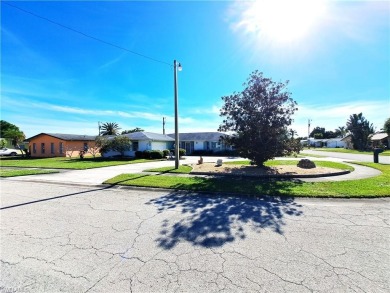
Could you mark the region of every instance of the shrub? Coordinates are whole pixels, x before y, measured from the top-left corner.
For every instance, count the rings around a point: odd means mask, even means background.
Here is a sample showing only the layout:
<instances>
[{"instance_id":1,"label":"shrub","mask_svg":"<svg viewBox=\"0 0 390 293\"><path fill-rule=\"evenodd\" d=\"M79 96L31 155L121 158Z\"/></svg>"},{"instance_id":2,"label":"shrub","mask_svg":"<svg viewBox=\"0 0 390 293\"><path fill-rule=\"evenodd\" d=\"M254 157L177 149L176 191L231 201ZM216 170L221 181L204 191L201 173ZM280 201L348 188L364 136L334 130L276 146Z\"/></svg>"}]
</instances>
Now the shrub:
<instances>
[{"instance_id":1,"label":"shrub","mask_svg":"<svg viewBox=\"0 0 390 293\"><path fill-rule=\"evenodd\" d=\"M165 157L169 156L170 151L168 149L164 149L166 150L163 150L163 156Z\"/></svg>"},{"instance_id":2,"label":"shrub","mask_svg":"<svg viewBox=\"0 0 390 293\"><path fill-rule=\"evenodd\" d=\"M144 150L143 153L143 158L146 159L150 159L151 158L151 154L150 156L151 151L149 150Z\"/></svg>"},{"instance_id":3,"label":"shrub","mask_svg":"<svg viewBox=\"0 0 390 293\"><path fill-rule=\"evenodd\" d=\"M139 159L143 158L143 152L141 151L135 151L135 156L138 160Z\"/></svg>"},{"instance_id":4,"label":"shrub","mask_svg":"<svg viewBox=\"0 0 390 293\"><path fill-rule=\"evenodd\" d=\"M308 159L302 159L298 162L297 166L301 168L307 169L316 168L316 166L314 162Z\"/></svg>"},{"instance_id":5,"label":"shrub","mask_svg":"<svg viewBox=\"0 0 390 293\"><path fill-rule=\"evenodd\" d=\"M163 151L157 150L152 150L150 153L151 160L152 159L162 159L163 157Z\"/></svg>"},{"instance_id":6,"label":"shrub","mask_svg":"<svg viewBox=\"0 0 390 293\"><path fill-rule=\"evenodd\" d=\"M181 157L185 155L186 154L186 150L181 148L179 148L179 157Z\"/></svg>"},{"instance_id":7,"label":"shrub","mask_svg":"<svg viewBox=\"0 0 390 293\"><path fill-rule=\"evenodd\" d=\"M192 153L192 155L197 156L208 156L213 155L213 151L211 150L194 150Z\"/></svg>"}]
</instances>

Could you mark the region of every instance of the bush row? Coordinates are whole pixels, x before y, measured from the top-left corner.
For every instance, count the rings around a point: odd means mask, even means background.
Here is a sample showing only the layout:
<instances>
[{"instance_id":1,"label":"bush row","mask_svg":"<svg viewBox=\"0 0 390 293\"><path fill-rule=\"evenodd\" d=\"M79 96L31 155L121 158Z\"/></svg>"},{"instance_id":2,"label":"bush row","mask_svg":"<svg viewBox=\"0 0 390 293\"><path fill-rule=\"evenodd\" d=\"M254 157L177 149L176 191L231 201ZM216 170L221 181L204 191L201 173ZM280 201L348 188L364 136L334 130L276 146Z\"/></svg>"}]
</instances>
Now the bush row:
<instances>
[{"instance_id":1,"label":"bush row","mask_svg":"<svg viewBox=\"0 0 390 293\"><path fill-rule=\"evenodd\" d=\"M154 150L136 151L135 153L135 157L141 159L139 158L148 159L160 159L168 157L171 151L174 155L175 150L167 150L167 149L162 151L158 150ZM179 149L179 155L180 157L184 155L185 155L185 150L183 149Z\"/></svg>"},{"instance_id":2,"label":"bush row","mask_svg":"<svg viewBox=\"0 0 390 293\"><path fill-rule=\"evenodd\" d=\"M222 150L218 151L208 150L194 150L192 154L192 155L197 156L225 156L234 157L238 156L238 152L234 150Z\"/></svg>"}]
</instances>

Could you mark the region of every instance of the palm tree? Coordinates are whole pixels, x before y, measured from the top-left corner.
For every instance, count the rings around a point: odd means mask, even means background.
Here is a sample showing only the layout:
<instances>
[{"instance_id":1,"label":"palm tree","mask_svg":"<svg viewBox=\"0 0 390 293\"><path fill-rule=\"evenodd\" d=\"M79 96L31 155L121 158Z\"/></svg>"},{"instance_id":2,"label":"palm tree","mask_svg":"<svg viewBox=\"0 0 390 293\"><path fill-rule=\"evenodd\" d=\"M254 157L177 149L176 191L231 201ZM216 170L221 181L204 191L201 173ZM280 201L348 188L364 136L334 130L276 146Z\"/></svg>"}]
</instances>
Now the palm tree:
<instances>
[{"instance_id":1,"label":"palm tree","mask_svg":"<svg viewBox=\"0 0 390 293\"><path fill-rule=\"evenodd\" d=\"M101 127L101 131L100 135L117 135L119 134L119 130L120 128L118 124L114 122L105 122L107 123L103 123L103 125Z\"/></svg>"}]
</instances>

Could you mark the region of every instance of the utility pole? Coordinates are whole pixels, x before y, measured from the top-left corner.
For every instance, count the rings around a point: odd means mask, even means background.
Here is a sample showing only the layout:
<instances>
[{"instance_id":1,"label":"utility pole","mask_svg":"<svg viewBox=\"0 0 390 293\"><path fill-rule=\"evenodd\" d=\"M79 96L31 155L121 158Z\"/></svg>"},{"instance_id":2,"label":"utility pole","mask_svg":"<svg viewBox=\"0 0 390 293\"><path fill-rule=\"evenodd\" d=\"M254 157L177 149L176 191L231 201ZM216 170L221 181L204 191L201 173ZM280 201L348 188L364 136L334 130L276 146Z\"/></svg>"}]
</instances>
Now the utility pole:
<instances>
[{"instance_id":1,"label":"utility pole","mask_svg":"<svg viewBox=\"0 0 390 293\"><path fill-rule=\"evenodd\" d=\"M102 122L98 121L98 126L99 132L98 136L102 135L101 134L101 124L100 123Z\"/></svg>"},{"instance_id":2,"label":"utility pole","mask_svg":"<svg viewBox=\"0 0 390 293\"><path fill-rule=\"evenodd\" d=\"M309 141L310 133L310 124L312 120L313 119L308 119L308 136L307 139L309 149L310 147L310 139Z\"/></svg>"},{"instance_id":3,"label":"utility pole","mask_svg":"<svg viewBox=\"0 0 390 293\"><path fill-rule=\"evenodd\" d=\"M166 121L166 117L163 117L163 135L165 135L165 127Z\"/></svg>"}]
</instances>

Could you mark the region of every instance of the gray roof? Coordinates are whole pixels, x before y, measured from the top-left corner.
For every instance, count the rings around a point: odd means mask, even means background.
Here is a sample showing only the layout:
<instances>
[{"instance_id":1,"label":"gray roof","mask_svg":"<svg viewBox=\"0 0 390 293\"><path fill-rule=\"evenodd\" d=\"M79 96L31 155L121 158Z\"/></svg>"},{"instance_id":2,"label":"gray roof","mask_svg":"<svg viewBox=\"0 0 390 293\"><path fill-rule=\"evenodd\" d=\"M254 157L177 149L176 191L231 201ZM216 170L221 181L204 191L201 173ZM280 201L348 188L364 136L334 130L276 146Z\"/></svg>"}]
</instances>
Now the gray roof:
<instances>
[{"instance_id":1,"label":"gray roof","mask_svg":"<svg viewBox=\"0 0 390 293\"><path fill-rule=\"evenodd\" d=\"M134 141L141 140L162 141L174 141L174 139L169 136L161 134L149 132L133 132L135 133L124 134L123 136L129 137L131 141L132 140Z\"/></svg>"},{"instance_id":2,"label":"gray roof","mask_svg":"<svg viewBox=\"0 0 390 293\"><path fill-rule=\"evenodd\" d=\"M46 135L50 136L67 141L94 141L96 138L96 136L84 135L70 134L52 133L40 133L40 134L33 136L27 139L26 140L26 141L30 141L30 140L35 138L41 135Z\"/></svg>"},{"instance_id":3,"label":"gray roof","mask_svg":"<svg viewBox=\"0 0 390 293\"><path fill-rule=\"evenodd\" d=\"M388 137L388 134L383 132L381 133L376 133L371 136L371 140L380 140L384 139Z\"/></svg>"},{"instance_id":4,"label":"gray roof","mask_svg":"<svg viewBox=\"0 0 390 293\"><path fill-rule=\"evenodd\" d=\"M226 136L227 134L219 132L200 132L198 133L179 133L179 141L219 141L221 137L222 136ZM168 134L169 136L174 138L175 134Z\"/></svg>"}]
</instances>

